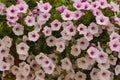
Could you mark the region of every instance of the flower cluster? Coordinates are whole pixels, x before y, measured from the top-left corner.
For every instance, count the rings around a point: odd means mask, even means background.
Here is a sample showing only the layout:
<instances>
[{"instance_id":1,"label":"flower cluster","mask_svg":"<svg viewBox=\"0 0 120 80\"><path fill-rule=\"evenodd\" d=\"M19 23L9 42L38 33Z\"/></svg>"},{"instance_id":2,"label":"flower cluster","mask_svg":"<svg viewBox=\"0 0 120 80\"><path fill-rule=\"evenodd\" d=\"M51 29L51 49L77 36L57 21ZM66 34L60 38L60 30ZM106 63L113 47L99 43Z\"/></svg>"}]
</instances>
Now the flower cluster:
<instances>
[{"instance_id":1,"label":"flower cluster","mask_svg":"<svg viewBox=\"0 0 120 80\"><path fill-rule=\"evenodd\" d=\"M113 80L120 77L120 48L120 32L119 34L120 20L119 15L120 11L119 0L115 1L109 0L111 1L103 0L64 0L53 1L53 4L48 2L40 1L36 1L34 7L31 8L27 1L22 0L18 0L13 4L8 6L4 3L0 2L0 32L0 71L2 71L2 78L13 78L16 80ZM66 4L56 5L61 1L64 3L70 3ZM4 33L7 28L8 32L4 34ZM3 35L2 33L3 30Z\"/></svg>"}]
</instances>

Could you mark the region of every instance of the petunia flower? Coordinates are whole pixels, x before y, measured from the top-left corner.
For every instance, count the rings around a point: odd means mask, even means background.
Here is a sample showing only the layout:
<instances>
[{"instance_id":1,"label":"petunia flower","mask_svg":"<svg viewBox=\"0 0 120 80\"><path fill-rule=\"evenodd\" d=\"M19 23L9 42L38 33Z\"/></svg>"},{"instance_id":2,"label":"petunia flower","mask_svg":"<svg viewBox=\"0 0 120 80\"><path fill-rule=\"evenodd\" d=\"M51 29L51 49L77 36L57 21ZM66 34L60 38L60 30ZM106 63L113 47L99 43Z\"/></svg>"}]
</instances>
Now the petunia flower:
<instances>
[{"instance_id":1,"label":"petunia flower","mask_svg":"<svg viewBox=\"0 0 120 80\"><path fill-rule=\"evenodd\" d=\"M49 36L46 40L47 45L50 47L51 47L55 46L56 42L56 37L52 36Z\"/></svg>"},{"instance_id":2,"label":"petunia flower","mask_svg":"<svg viewBox=\"0 0 120 80\"><path fill-rule=\"evenodd\" d=\"M17 53L20 54L28 54L29 48L29 47L26 43L22 42L16 45Z\"/></svg>"},{"instance_id":3,"label":"petunia flower","mask_svg":"<svg viewBox=\"0 0 120 80\"><path fill-rule=\"evenodd\" d=\"M74 15L72 11L66 9L62 14L61 12L61 16L63 20L72 20L74 17Z\"/></svg>"},{"instance_id":4,"label":"petunia flower","mask_svg":"<svg viewBox=\"0 0 120 80\"><path fill-rule=\"evenodd\" d=\"M80 49L84 50L87 49L88 45L89 47L89 42L86 38L82 37L81 38L77 40L77 44L80 48Z\"/></svg>"},{"instance_id":5,"label":"petunia flower","mask_svg":"<svg viewBox=\"0 0 120 80\"><path fill-rule=\"evenodd\" d=\"M103 9L109 6L108 5L108 4L106 0L99 0L99 4L97 5L101 6L99 7Z\"/></svg>"},{"instance_id":6,"label":"petunia flower","mask_svg":"<svg viewBox=\"0 0 120 80\"><path fill-rule=\"evenodd\" d=\"M51 36L52 32L51 28L47 26L44 27L42 32L43 32L45 36Z\"/></svg>"},{"instance_id":7,"label":"petunia flower","mask_svg":"<svg viewBox=\"0 0 120 80\"><path fill-rule=\"evenodd\" d=\"M80 47L77 45L73 45L71 48L71 54L74 56L78 56L81 52Z\"/></svg>"},{"instance_id":8,"label":"petunia flower","mask_svg":"<svg viewBox=\"0 0 120 80\"><path fill-rule=\"evenodd\" d=\"M28 40L35 42L36 41L39 39L39 35L36 31L32 31L28 33Z\"/></svg>"},{"instance_id":9,"label":"petunia flower","mask_svg":"<svg viewBox=\"0 0 120 80\"><path fill-rule=\"evenodd\" d=\"M88 29L92 35L93 34L98 33L98 25L94 23L90 23L90 26L89 24Z\"/></svg>"},{"instance_id":10,"label":"petunia flower","mask_svg":"<svg viewBox=\"0 0 120 80\"><path fill-rule=\"evenodd\" d=\"M79 34L84 34L86 32L87 28L88 27L83 24L79 24L77 28L77 31L79 31Z\"/></svg>"},{"instance_id":11,"label":"petunia flower","mask_svg":"<svg viewBox=\"0 0 120 80\"><path fill-rule=\"evenodd\" d=\"M48 3L41 3L39 4L38 2L38 7L41 12L47 13L52 9L52 5L51 7L50 3L46 2Z\"/></svg>"},{"instance_id":12,"label":"petunia flower","mask_svg":"<svg viewBox=\"0 0 120 80\"><path fill-rule=\"evenodd\" d=\"M68 8L64 5L60 6L55 9L57 10L62 13L63 13L65 9L66 9Z\"/></svg>"},{"instance_id":13,"label":"petunia flower","mask_svg":"<svg viewBox=\"0 0 120 80\"><path fill-rule=\"evenodd\" d=\"M108 5L111 10L115 12L119 12L119 5L118 5L115 3L111 1L109 5Z\"/></svg>"},{"instance_id":14,"label":"petunia flower","mask_svg":"<svg viewBox=\"0 0 120 80\"><path fill-rule=\"evenodd\" d=\"M96 17L97 24L102 25L107 25L109 21L109 18L105 16L101 15Z\"/></svg>"},{"instance_id":15,"label":"petunia flower","mask_svg":"<svg viewBox=\"0 0 120 80\"><path fill-rule=\"evenodd\" d=\"M23 35L24 31L24 26L20 24L16 24L12 29L14 33L14 34L18 36Z\"/></svg>"},{"instance_id":16,"label":"petunia flower","mask_svg":"<svg viewBox=\"0 0 120 80\"><path fill-rule=\"evenodd\" d=\"M61 26L61 22L56 19L51 23L51 30L56 31L60 30Z\"/></svg>"},{"instance_id":17,"label":"petunia flower","mask_svg":"<svg viewBox=\"0 0 120 80\"><path fill-rule=\"evenodd\" d=\"M27 16L25 19L25 22L27 26L34 26L35 24L35 17L31 16Z\"/></svg>"},{"instance_id":18,"label":"petunia flower","mask_svg":"<svg viewBox=\"0 0 120 80\"><path fill-rule=\"evenodd\" d=\"M99 52L100 54L99 50L94 47L90 46L92 47L89 47L88 51L87 49L87 52L91 58L98 58Z\"/></svg>"}]
</instances>

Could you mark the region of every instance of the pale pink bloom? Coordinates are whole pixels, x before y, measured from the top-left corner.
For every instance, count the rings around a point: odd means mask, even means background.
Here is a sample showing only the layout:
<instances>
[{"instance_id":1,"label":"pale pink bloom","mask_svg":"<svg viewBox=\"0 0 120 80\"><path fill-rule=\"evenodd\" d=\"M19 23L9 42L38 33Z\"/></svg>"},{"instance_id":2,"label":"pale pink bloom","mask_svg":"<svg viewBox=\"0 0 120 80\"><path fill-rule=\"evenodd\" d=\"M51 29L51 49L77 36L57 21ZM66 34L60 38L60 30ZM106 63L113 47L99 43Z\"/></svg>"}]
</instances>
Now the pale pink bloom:
<instances>
[{"instance_id":1,"label":"pale pink bloom","mask_svg":"<svg viewBox=\"0 0 120 80\"><path fill-rule=\"evenodd\" d=\"M109 21L109 18L105 16L101 15L96 17L97 24L103 25L107 25Z\"/></svg>"},{"instance_id":2,"label":"pale pink bloom","mask_svg":"<svg viewBox=\"0 0 120 80\"><path fill-rule=\"evenodd\" d=\"M88 55L87 55L84 57L88 60L86 61L90 61L88 62L90 65L94 65L96 62L94 61L96 60L92 58Z\"/></svg>"},{"instance_id":3,"label":"pale pink bloom","mask_svg":"<svg viewBox=\"0 0 120 80\"><path fill-rule=\"evenodd\" d=\"M37 17L37 21L38 23L42 22L43 25L46 21L48 21L51 15L50 13L40 13Z\"/></svg>"},{"instance_id":4,"label":"pale pink bloom","mask_svg":"<svg viewBox=\"0 0 120 80\"><path fill-rule=\"evenodd\" d=\"M68 26L65 28L64 29L68 35L74 36L76 33L76 27L74 26Z\"/></svg>"},{"instance_id":5,"label":"pale pink bloom","mask_svg":"<svg viewBox=\"0 0 120 80\"><path fill-rule=\"evenodd\" d=\"M0 61L0 71L3 71L11 69L10 68L10 64L3 61Z\"/></svg>"},{"instance_id":6,"label":"pale pink bloom","mask_svg":"<svg viewBox=\"0 0 120 80\"><path fill-rule=\"evenodd\" d=\"M111 1L109 5L109 8L113 11L115 12L119 12L119 5L114 2Z\"/></svg>"},{"instance_id":7,"label":"pale pink bloom","mask_svg":"<svg viewBox=\"0 0 120 80\"><path fill-rule=\"evenodd\" d=\"M41 23L36 22L34 27L34 31L39 32L40 32L43 27Z\"/></svg>"},{"instance_id":8,"label":"pale pink bloom","mask_svg":"<svg viewBox=\"0 0 120 80\"><path fill-rule=\"evenodd\" d=\"M109 44L110 48L112 51L116 51L119 52L120 50L120 43L118 39L113 39L115 40L110 40Z\"/></svg>"},{"instance_id":9,"label":"pale pink bloom","mask_svg":"<svg viewBox=\"0 0 120 80\"><path fill-rule=\"evenodd\" d=\"M67 57L65 57L65 58L61 60L61 65L62 69L68 70L67 71L71 69L72 65L72 64L69 58Z\"/></svg>"},{"instance_id":10,"label":"pale pink bloom","mask_svg":"<svg viewBox=\"0 0 120 80\"><path fill-rule=\"evenodd\" d=\"M31 55L28 55L27 60L26 58L27 63L31 63L31 61L35 59L35 56L33 54L29 54Z\"/></svg>"},{"instance_id":11,"label":"pale pink bloom","mask_svg":"<svg viewBox=\"0 0 120 80\"><path fill-rule=\"evenodd\" d=\"M34 80L45 80L43 78L39 77L35 77Z\"/></svg>"},{"instance_id":12,"label":"pale pink bloom","mask_svg":"<svg viewBox=\"0 0 120 80\"><path fill-rule=\"evenodd\" d=\"M22 61L24 62L19 63L19 69L22 68L26 65L26 62Z\"/></svg>"},{"instance_id":13,"label":"pale pink bloom","mask_svg":"<svg viewBox=\"0 0 120 80\"><path fill-rule=\"evenodd\" d=\"M63 20L72 20L74 17L74 15L72 11L66 9L62 14L61 12L61 16Z\"/></svg>"},{"instance_id":14,"label":"pale pink bloom","mask_svg":"<svg viewBox=\"0 0 120 80\"><path fill-rule=\"evenodd\" d=\"M113 31L110 35L110 40L119 39L120 37L120 35L117 33Z\"/></svg>"},{"instance_id":15,"label":"pale pink bloom","mask_svg":"<svg viewBox=\"0 0 120 80\"><path fill-rule=\"evenodd\" d=\"M82 37L81 38L77 40L77 44L80 48L80 49L84 50L87 49L88 45L89 47L89 42L86 38Z\"/></svg>"},{"instance_id":16,"label":"pale pink bloom","mask_svg":"<svg viewBox=\"0 0 120 80\"><path fill-rule=\"evenodd\" d=\"M75 74L75 78L74 76L75 80L86 80L87 77L86 74L80 71L79 71Z\"/></svg>"},{"instance_id":17,"label":"pale pink bloom","mask_svg":"<svg viewBox=\"0 0 120 80\"><path fill-rule=\"evenodd\" d=\"M94 10L99 8L98 1L95 1L91 3L91 10Z\"/></svg>"},{"instance_id":18,"label":"pale pink bloom","mask_svg":"<svg viewBox=\"0 0 120 80\"><path fill-rule=\"evenodd\" d=\"M79 24L78 28L77 26L77 31L79 31L79 34L84 34L86 32L87 28L88 27L83 24Z\"/></svg>"},{"instance_id":19,"label":"pale pink bloom","mask_svg":"<svg viewBox=\"0 0 120 80\"><path fill-rule=\"evenodd\" d=\"M50 36L52 33L52 31L50 27L46 26L44 27L42 32L43 32L45 36Z\"/></svg>"},{"instance_id":20,"label":"pale pink bloom","mask_svg":"<svg viewBox=\"0 0 120 80\"><path fill-rule=\"evenodd\" d=\"M10 49L4 46L0 47L0 56L3 57L7 57L9 55Z\"/></svg>"},{"instance_id":21,"label":"pale pink bloom","mask_svg":"<svg viewBox=\"0 0 120 80\"><path fill-rule=\"evenodd\" d=\"M19 73L19 67L18 67L14 65L14 67L13 65L10 69L13 75L17 75L15 74Z\"/></svg>"},{"instance_id":22,"label":"pale pink bloom","mask_svg":"<svg viewBox=\"0 0 120 80\"><path fill-rule=\"evenodd\" d=\"M65 80L66 78L64 77L66 76L60 75L57 80Z\"/></svg>"},{"instance_id":23,"label":"pale pink bloom","mask_svg":"<svg viewBox=\"0 0 120 80\"><path fill-rule=\"evenodd\" d=\"M89 65L89 63L88 63L86 58L84 57L80 57L82 58L78 58L77 61L76 59L78 68L84 69L88 69Z\"/></svg>"},{"instance_id":24,"label":"pale pink bloom","mask_svg":"<svg viewBox=\"0 0 120 80\"><path fill-rule=\"evenodd\" d=\"M28 33L28 40L35 42L36 41L39 39L39 35L36 31L32 31Z\"/></svg>"},{"instance_id":25,"label":"pale pink bloom","mask_svg":"<svg viewBox=\"0 0 120 80\"><path fill-rule=\"evenodd\" d=\"M36 77L45 78L45 74L41 68L40 70L36 71L35 72Z\"/></svg>"},{"instance_id":26,"label":"pale pink bloom","mask_svg":"<svg viewBox=\"0 0 120 80\"><path fill-rule=\"evenodd\" d=\"M18 36L23 35L24 31L24 26L20 24L16 24L12 29L14 33L14 34Z\"/></svg>"},{"instance_id":27,"label":"pale pink bloom","mask_svg":"<svg viewBox=\"0 0 120 80\"><path fill-rule=\"evenodd\" d=\"M74 78L75 74L75 70L72 68L66 72L69 73L65 76L68 78L68 77L72 79ZM70 80L69 78L68 80Z\"/></svg>"},{"instance_id":28,"label":"pale pink bloom","mask_svg":"<svg viewBox=\"0 0 120 80\"><path fill-rule=\"evenodd\" d=\"M44 73L51 74L54 72L55 66L53 63L50 63L50 65L46 67L43 67L43 70L46 72Z\"/></svg>"},{"instance_id":29,"label":"pale pink bloom","mask_svg":"<svg viewBox=\"0 0 120 80\"><path fill-rule=\"evenodd\" d=\"M80 10L83 9L82 5L83 7L83 3L79 1L75 2L74 1L73 6L74 6L76 10Z\"/></svg>"},{"instance_id":30,"label":"pale pink bloom","mask_svg":"<svg viewBox=\"0 0 120 80\"><path fill-rule=\"evenodd\" d=\"M71 53L73 56L77 56L80 55L81 51L79 46L77 45L73 45L71 48Z\"/></svg>"},{"instance_id":31,"label":"pale pink bloom","mask_svg":"<svg viewBox=\"0 0 120 80\"><path fill-rule=\"evenodd\" d=\"M34 80L35 76L33 72L31 71L27 77L27 80Z\"/></svg>"},{"instance_id":32,"label":"pale pink bloom","mask_svg":"<svg viewBox=\"0 0 120 80\"><path fill-rule=\"evenodd\" d=\"M10 64L13 65L14 65L14 58L10 53L6 58L5 56L5 61Z\"/></svg>"},{"instance_id":33,"label":"pale pink bloom","mask_svg":"<svg viewBox=\"0 0 120 80\"><path fill-rule=\"evenodd\" d=\"M117 59L117 58L113 56L109 56L111 57L108 57L108 61L110 65L116 65Z\"/></svg>"},{"instance_id":34,"label":"pale pink bloom","mask_svg":"<svg viewBox=\"0 0 120 80\"><path fill-rule=\"evenodd\" d=\"M93 34L98 33L98 29L99 29L97 24L93 23L90 23L89 27L88 25L88 29L92 35Z\"/></svg>"},{"instance_id":35,"label":"pale pink bloom","mask_svg":"<svg viewBox=\"0 0 120 80\"><path fill-rule=\"evenodd\" d=\"M67 33L65 30L62 30L60 34L61 34L63 39L67 40L71 40L72 36L68 34Z\"/></svg>"},{"instance_id":36,"label":"pale pink bloom","mask_svg":"<svg viewBox=\"0 0 120 80\"><path fill-rule=\"evenodd\" d=\"M55 46L56 44L56 50L60 52L63 52L65 48L65 43L62 41L58 42L56 42Z\"/></svg>"},{"instance_id":37,"label":"pale pink bloom","mask_svg":"<svg viewBox=\"0 0 120 80\"><path fill-rule=\"evenodd\" d=\"M90 10L91 8L91 4L89 2L85 2L81 4L83 5L82 8L84 10Z\"/></svg>"},{"instance_id":38,"label":"pale pink bloom","mask_svg":"<svg viewBox=\"0 0 120 80\"><path fill-rule=\"evenodd\" d=\"M12 23L16 23L16 20L17 22L19 18L17 17L19 16L13 15L7 15L7 20Z\"/></svg>"},{"instance_id":39,"label":"pale pink bloom","mask_svg":"<svg viewBox=\"0 0 120 80\"><path fill-rule=\"evenodd\" d=\"M73 20L79 20L80 19L83 14L84 16L84 13L82 12L77 10L77 11L72 12L74 13L74 17Z\"/></svg>"},{"instance_id":40,"label":"pale pink bloom","mask_svg":"<svg viewBox=\"0 0 120 80\"><path fill-rule=\"evenodd\" d=\"M28 56L28 54L19 54L19 59L22 60L26 60L26 59Z\"/></svg>"},{"instance_id":41,"label":"pale pink bloom","mask_svg":"<svg viewBox=\"0 0 120 80\"><path fill-rule=\"evenodd\" d=\"M28 8L28 6L25 1L23 1L16 5L17 9L18 7L18 12L21 13L26 13Z\"/></svg>"},{"instance_id":42,"label":"pale pink bloom","mask_svg":"<svg viewBox=\"0 0 120 80\"><path fill-rule=\"evenodd\" d=\"M39 4L38 2L38 7L41 12L47 13L52 9L52 5L51 7L50 3L46 2L48 3L41 3Z\"/></svg>"},{"instance_id":43,"label":"pale pink bloom","mask_svg":"<svg viewBox=\"0 0 120 80\"><path fill-rule=\"evenodd\" d=\"M99 54L99 50L94 47L89 47L89 50L88 48L87 52L91 58L98 58Z\"/></svg>"},{"instance_id":44,"label":"pale pink bloom","mask_svg":"<svg viewBox=\"0 0 120 80\"><path fill-rule=\"evenodd\" d=\"M25 18L25 22L27 26L34 26L35 24L35 17L33 16L28 16Z\"/></svg>"},{"instance_id":45,"label":"pale pink bloom","mask_svg":"<svg viewBox=\"0 0 120 80\"><path fill-rule=\"evenodd\" d=\"M56 65L56 64L58 61L58 56L54 53L50 54L48 56L52 61L55 65Z\"/></svg>"},{"instance_id":46,"label":"pale pink bloom","mask_svg":"<svg viewBox=\"0 0 120 80\"><path fill-rule=\"evenodd\" d=\"M12 6L8 7L6 11L7 11L7 15L13 16L17 16L18 12L18 8L14 5L10 5Z\"/></svg>"},{"instance_id":47,"label":"pale pink bloom","mask_svg":"<svg viewBox=\"0 0 120 80\"><path fill-rule=\"evenodd\" d=\"M98 73L100 70L96 68L93 68L91 72L90 71L90 76L92 80L99 80L98 77L99 77Z\"/></svg>"},{"instance_id":48,"label":"pale pink bloom","mask_svg":"<svg viewBox=\"0 0 120 80\"><path fill-rule=\"evenodd\" d=\"M49 36L46 40L47 45L50 47L51 47L55 46L56 42L56 37L52 36Z\"/></svg>"},{"instance_id":49,"label":"pale pink bloom","mask_svg":"<svg viewBox=\"0 0 120 80\"><path fill-rule=\"evenodd\" d=\"M61 27L61 22L56 19L50 24L51 26L51 30L55 31L59 31Z\"/></svg>"},{"instance_id":50,"label":"pale pink bloom","mask_svg":"<svg viewBox=\"0 0 120 80\"><path fill-rule=\"evenodd\" d=\"M99 78L99 80L110 80L110 76L111 72L108 70L102 70L98 72Z\"/></svg>"},{"instance_id":51,"label":"pale pink bloom","mask_svg":"<svg viewBox=\"0 0 120 80\"><path fill-rule=\"evenodd\" d=\"M40 69L40 65L37 65L39 64L35 61L37 60L33 60L30 62L30 66L34 71L38 71Z\"/></svg>"},{"instance_id":52,"label":"pale pink bloom","mask_svg":"<svg viewBox=\"0 0 120 80\"><path fill-rule=\"evenodd\" d=\"M12 22L8 21L7 22L8 27L12 27L16 25L16 22Z\"/></svg>"},{"instance_id":53,"label":"pale pink bloom","mask_svg":"<svg viewBox=\"0 0 120 80\"><path fill-rule=\"evenodd\" d=\"M6 12L6 8L5 4L0 2L0 7L1 5L0 10L0 15L5 15L6 14L5 10Z\"/></svg>"},{"instance_id":54,"label":"pale pink bloom","mask_svg":"<svg viewBox=\"0 0 120 80\"><path fill-rule=\"evenodd\" d=\"M98 16L103 15L102 11L98 9L94 9L93 11L93 15L96 16Z\"/></svg>"},{"instance_id":55,"label":"pale pink bloom","mask_svg":"<svg viewBox=\"0 0 120 80\"><path fill-rule=\"evenodd\" d=\"M106 30L111 32L115 30L115 28L114 24L113 24L110 22L109 21L107 25L105 25L105 28Z\"/></svg>"},{"instance_id":56,"label":"pale pink bloom","mask_svg":"<svg viewBox=\"0 0 120 80\"><path fill-rule=\"evenodd\" d=\"M100 51L97 58L96 59L97 62L100 63L106 63L108 59L108 54L102 51Z\"/></svg>"},{"instance_id":57,"label":"pale pink bloom","mask_svg":"<svg viewBox=\"0 0 120 80\"><path fill-rule=\"evenodd\" d=\"M30 72L30 66L27 64L25 64L20 70L20 71L24 76L28 76Z\"/></svg>"},{"instance_id":58,"label":"pale pink bloom","mask_svg":"<svg viewBox=\"0 0 120 80\"><path fill-rule=\"evenodd\" d=\"M51 60L43 53L41 53L35 57L36 62L43 67L47 67L51 64Z\"/></svg>"},{"instance_id":59,"label":"pale pink bloom","mask_svg":"<svg viewBox=\"0 0 120 80\"><path fill-rule=\"evenodd\" d=\"M71 21L65 21L67 22L63 22L62 25L63 29L64 29L69 26L73 26L73 22Z\"/></svg>"},{"instance_id":60,"label":"pale pink bloom","mask_svg":"<svg viewBox=\"0 0 120 80\"><path fill-rule=\"evenodd\" d=\"M20 72L16 74L16 80L26 80L28 78L25 76Z\"/></svg>"},{"instance_id":61,"label":"pale pink bloom","mask_svg":"<svg viewBox=\"0 0 120 80\"><path fill-rule=\"evenodd\" d=\"M0 48L5 47L5 45L2 40L1 38L0 40Z\"/></svg>"},{"instance_id":62,"label":"pale pink bloom","mask_svg":"<svg viewBox=\"0 0 120 80\"><path fill-rule=\"evenodd\" d=\"M108 4L106 0L99 0L98 6L99 4L100 8L104 9L104 8L108 7Z\"/></svg>"},{"instance_id":63,"label":"pale pink bloom","mask_svg":"<svg viewBox=\"0 0 120 80\"><path fill-rule=\"evenodd\" d=\"M93 38L93 36L89 30L87 29L85 33L84 32L84 37L89 41L91 41Z\"/></svg>"},{"instance_id":64,"label":"pale pink bloom","mask_svg":"<svg viewBox=\"0 0 120 80\"><path fill-rule=\"evenodd\" d=\"M68 8L64 5L58 7L55 9L62 13L62 11L63 13L65 9L66 9Z\"/></svg>"},{"instance_id":65,"label":"pale pink bloom","mask_svg":"<svg viewBox=\"0 0 120 80\"><path fill-rule=\"evenodd\" d=\"M2 41L6 47L10 48L12 45L12 43L13 39L8 36L4 36L4 38L2 38Z\"/></svg>"},{"instance_id":66,"label":"pale pink bloom","mask_svg":"<svg viewBox=\"0 0 120 80\"><path fill-rule=\"evenodd\" d=\"M29 47L26 43L22 42L16 45L17 53L20 54L28 54L29 48Z\"/></svg>"},{"instance_id":67,"label":"pale pink bloom","mask_svg":"<svg viewBox=\"0 0 120 80\"><path fill-rule=\"evenodd\" d=\"M102 70L105 70L110 68L110 65L108 61L104 63L98 63L98 67Z\"/></svg>"},{"instance_id":68,"label":"pale pink bloom","mask_svg":"<svg viewBox=\"0 0 120 80\"><path fill-rule=\"evenodd\" d=\"M116 65L115 70L115 75L119 75L120 73L120 65Z\"/></svg>"}]
</instances>

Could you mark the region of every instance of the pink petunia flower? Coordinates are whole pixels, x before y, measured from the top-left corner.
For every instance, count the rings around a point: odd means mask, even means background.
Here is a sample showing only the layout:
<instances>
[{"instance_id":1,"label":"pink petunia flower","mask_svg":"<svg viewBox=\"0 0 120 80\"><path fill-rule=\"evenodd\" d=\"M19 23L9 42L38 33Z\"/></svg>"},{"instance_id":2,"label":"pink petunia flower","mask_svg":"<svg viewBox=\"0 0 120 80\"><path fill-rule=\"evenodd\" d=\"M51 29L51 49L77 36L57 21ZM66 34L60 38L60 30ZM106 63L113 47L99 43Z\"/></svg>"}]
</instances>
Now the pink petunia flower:
<instances>
[{"instance_id":1,"label":"pink petunia flower","mask_svg":"<svg viewBox=\"0 0 120 80\"><path fill-rule=\"evenodd\" d=\"M17 9L18 7L18 12L21 13L26 13L28 8L28 6L25 1L23 1L16 5Z\"/></svg>"},{"instance_id":2,"label":"pink petunia flower","mask_svg":"<svg viewBox=\"0 0 120 80\"><path fill-rule=\"evenodd\" d=\"M31 16L27 16L25 19L25 22L27 26L34 26L35 24L35 17Z\"/></svg>"},{"instance_id":3,"label":"pink petunia flower","mask_svg":"<svg viewBox=\"0 0 120 80\"><path fill-rule=\"evenodd\" d=\"M67 7L63 5L56 8L56 10L57 10L62 13L63 13L66 8L67 10Z\"/></svg>"},{"instance_id":4,"label":"pink petunia flower","mask_svg":"<svg viewBox=\"0 0 120 80\"><path fill-rule=\"evenodd\" d=\"M24 26L23 26L20 24L16 24L12 29L14 33L14 34L18 36L23 35L24 31Z\"/></svg>"},{"instance_id":5,"label":"pink petunia flower","mask_svg":"<svg viewBox=\"0 0 120 80\"><path fill-rule=\"evenodd\" d=\"M107 25L109 21L109 18L105 16L101 15L96 17L97 24L103 25Z\"/></svg>"},{"instance_id":6,"label":"pink petunia flower","mask_svg":"<svg viewBox=\"0 0 120 80\"><path fill-rule=\"evenodd\" d=\"M74 15L72 11L66 9L62 14L61 12L61 16L63 20L72 20L74 16Z\"/></svg>"},{"instance_id":7,"label":"pink petunia flower","mask_svg":"<svg viewBox=\"0 0 120 80\"><path fill-rule=\"evenodd\" d=\"M106 0L99 0L99 4L97 5L101 6L99 7L103 9L109 6L108 5L108 4Z\"/></svg>"},{"instance_id":8,"label":"pink petunia flower","mask_svg":"<svg viewBox=\"0 0 120 80\"><path fill-rule=\"evenodd\" d=\"M6 11L7 11L7 15L13 16L17 16L18 12L18 8L14 5L10 5L12 6L8 7Z\"/></svg>"},{"instance_id":9,"label":"pink petunia flower","mask_svg":"<svg viewBox=\"0 0 120 80\"><path fill-rule=\"evenodd\" d=\"M98 25L94 23L90 23L90 26L89 24L88 29L92 35L93 34L98 33Z\"/></svg>"},{"instance_id":10,"label":"pink petunia flower","mask_svg":"<svg viewBox=\"0 0 120 80\"><path fill-rule=\"evenodd\" d=\"M28 33L28 40L35 42L36 41L39 39L39 35L36 31L32 31Z\"/></svg>"},{"instance_id":11,"label":"pink petunia flower","mask_svg":"<svg viewBox=\"0 0 120 80\"><path fill-rule=\"evenodd\" d=\"M62 41L58 42L56 42L55 46L56 44L56 50L60 52L63 52L65 48L65 43Z\"/></svg>"},{"instance_id":12,"label":"pink petunia flower","mask_svg":"<svg viewBox=\"0 0 120 80\"><path fill-rule=\"evenodd\" d=\"M76 9L76 10L80 10L84 8L81 7L83 6L82 2L78 1L76 2L74 2L73 5Z\"/></svg>"},{"instance_id":13,"label":"pink petunia flower","mask_svg":"<svg viewBox=\"0 0 120 80\"><path fill-rule=\"evenodd\" d=\"M47 13L52 9L52 5L51 7L50 3L46 2L48 3L41 3L39 4L38 2L38 7L41 12Z\"/></svg>"},{"instance_id":14,"label":"pink petunia flower","mask_svg":"<svg viewBox=\"0 0 120 80\"><path fill-rule=\"evenodd\" d=\"M61 22L56 19L51 23L51 30L56 31L60 30L61 26Z\"/></svg>"},{"instance_id":15,"label":"pink petunia flower","mask_svg":"<svg viewBox=\"0 0 120 80\"><path fill-rule=\"evenodd\" d=\"M50 36L52 33L52 31L50 27L46 26L44 27L42 32L43 32L45 36Z\"/></svg>"},{"instance_id":16,"label":"pink petunia flower","mask_svg":"<svg viewBox=\"0 0 120 80\"><path fill-rule=\"evenodd\" d=\"M98 58L100 52L99 51L99 50L94 47L89 47L89 50L88 48L87 52L91 58Z\"/></svg>"},{"instance_id":17,"label":"pink petunia flower","mask_svg":"<svg viewBox=\"0 0 120 80\"><path fill-rule=\"evenodd\" d=\"M22 42L16 45L17 53L20 54L28 54L29 48L29 47L26 43Z\"/></svg>"},{"instance_id":18,"label":"pink petunia flower","mask_svg":"<svg viewBox=\"0 0 120 80\"><path fill-rule=\"evenodd\" d=\"M84 16L84 13L82 12L77 10L77 11L72 12L74 13L74 17L73 20L79 20L80 19L83 14Z\"/></svg>"},{"instance_id":19,"label":"pink petunia flower","mask_svg":"<svg viewBox=\"0 0 120 80\"><path fill-rule=\"evenodd\" d=\"M83 24L79 24L78 28L77 26L77 31L79 31L79 34L84 34L87 30L87 26L86 26Z\"/></svg>"},{"instance_id":20,"label":"pink petunia flower","mask_svg":"<svg viewBox=\"0 0 120 80\"><path fill-rule=\"evenodd\" d=\"M120 50L120 44L119 39L113 39L115 40L110 40L109 44L110 48L112 51L116 51L119 52Z\"/></svg>"}]
</instances>

